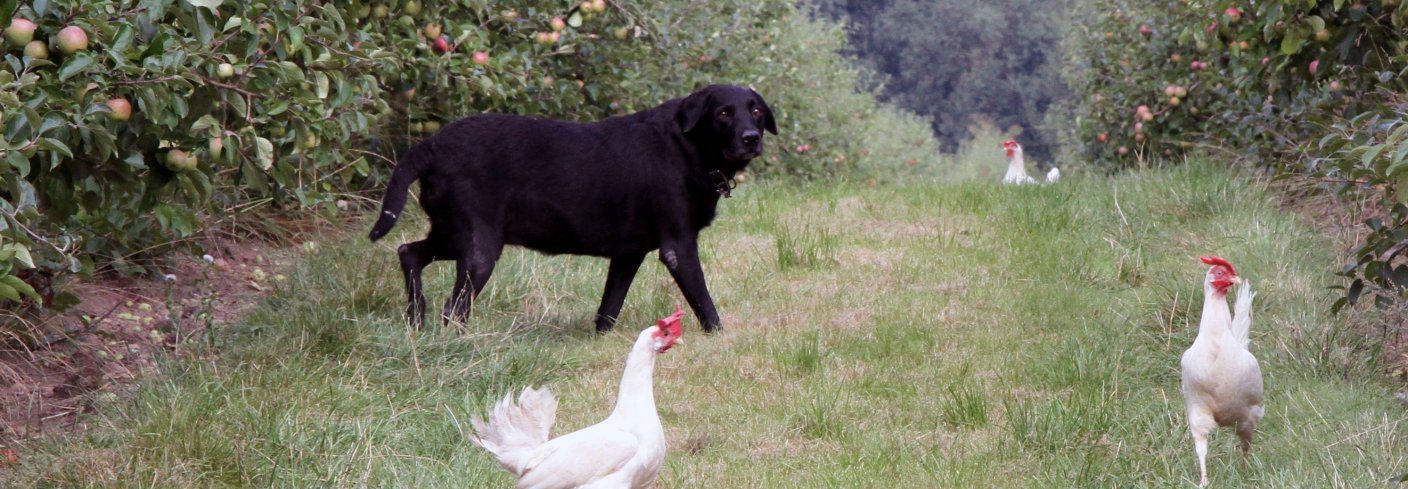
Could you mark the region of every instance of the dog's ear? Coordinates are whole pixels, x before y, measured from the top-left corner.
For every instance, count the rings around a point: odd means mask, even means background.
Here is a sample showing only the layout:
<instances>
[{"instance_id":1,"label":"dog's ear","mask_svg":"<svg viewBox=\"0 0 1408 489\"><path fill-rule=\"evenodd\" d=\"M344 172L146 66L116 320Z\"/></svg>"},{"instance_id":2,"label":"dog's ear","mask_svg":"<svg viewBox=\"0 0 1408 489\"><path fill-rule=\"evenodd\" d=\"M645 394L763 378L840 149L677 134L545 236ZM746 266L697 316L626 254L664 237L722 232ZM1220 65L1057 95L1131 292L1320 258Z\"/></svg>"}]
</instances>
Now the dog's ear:
<instances>
[{"instance_id":1,"label":"dog's ear","mask_svg":"<svg viewBox=\"0 0 1408 489\"><path fill-rule=\"evenodd\" d=\"M763 126L765 130L775 135L778 134L775 118L772 110L760 94L749 86L750 93L751 91L756 101L764 113Z\"/></svg>"},{"instance_id":2,"label":"dog's ear","mask_svg":"<svg viewBox=\"0 0 1408 489\"><path fill-rule=\"evenodd\" d=\"M705 88L691 94L682 101L675 115L675 119L681 128L682 132L687 133L691 132L699 122L709 115L709 107L712 95L710 88Z\"/></svg>"}]
</instances>

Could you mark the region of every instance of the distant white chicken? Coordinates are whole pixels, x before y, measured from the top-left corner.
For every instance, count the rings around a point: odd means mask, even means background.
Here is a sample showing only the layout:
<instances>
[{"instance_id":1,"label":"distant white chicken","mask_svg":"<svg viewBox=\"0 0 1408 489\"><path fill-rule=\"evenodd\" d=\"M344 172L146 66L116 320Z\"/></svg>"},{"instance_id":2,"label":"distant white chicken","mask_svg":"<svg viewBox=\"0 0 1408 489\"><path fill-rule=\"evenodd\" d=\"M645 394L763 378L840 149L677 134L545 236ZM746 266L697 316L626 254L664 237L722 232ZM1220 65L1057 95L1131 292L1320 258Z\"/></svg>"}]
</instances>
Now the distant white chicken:
<instances>
[{"instance_id":1,"label":"distant white chicken","mask_svg":"<svg viewBox=\"0 0 1408 489\"><path fill-rule=\"evenodd\" d=\"M1238 277L1232 265L1220 257L1208 256L1200 259L1206 264L1211 265L1204 282L1205 299L1198 334L1193 344L1181 357L1182 389L1185 400L1190 433L1193 438L1201 476L1200 487L1208 484L1206 465L1209 433L1220 426L1235 426L1243 456L1248 456L1255 427L1264 414L1263 395L1263 380L1257 359L1249 350L1249 334L1252 318L1251 306L1255 293L1251 291L1251 285ZM1234 315L1229 314L1226 293L1234 285L1239 285Z\"/></svg>"},{"instance_id":2,"label":"distant white chicken","mask_svg":"<svg viewBox=\"0 0 1408 489\"><path fill-rule=\"evenodd\" d=\"M1022 147L1014 140L1008 140L1002 143L1002 147L1006 150L1009 158L1009 166L1003 180L1003 184L1034 184L1038 182L1026 173ZM1046 175L1046 183L1052 183L1058 181L1060 177L1060 170L1054 166Z\"/></svg>"},{"instance_id":3,"label":"distant white chicken","mask_svg":"<svg viewBox=\"0 0 1408 489\"><path fill-rule=\"evenodd\" d=\"M664 460L666 441L653 396L653 369L656 356L681 343L683 311L677 305L675 313L641 332L627 358L615 409L605 421L548 441L550 429L555 420L557 401L546 389L524 389L516 403L507 395L492 408L486 421L477 417L471 420L476 435L470 440L495 455L501 466L518 477L517 489L570 489L645 488L655 480Z\"/></svg>"}]
</instances>

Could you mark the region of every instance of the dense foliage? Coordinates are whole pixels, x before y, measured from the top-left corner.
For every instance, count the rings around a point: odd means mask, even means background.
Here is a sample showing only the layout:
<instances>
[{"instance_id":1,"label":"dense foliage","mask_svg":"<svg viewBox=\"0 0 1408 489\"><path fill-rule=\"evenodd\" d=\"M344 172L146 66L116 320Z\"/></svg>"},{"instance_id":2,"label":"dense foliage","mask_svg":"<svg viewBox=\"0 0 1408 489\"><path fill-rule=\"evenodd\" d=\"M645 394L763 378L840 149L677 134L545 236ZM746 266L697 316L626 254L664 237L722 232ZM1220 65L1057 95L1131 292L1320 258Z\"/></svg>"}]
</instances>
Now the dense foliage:
<instances>
[{"instance_id":1,"label":"dense foliage","mask_svg":"<svg viewBox=\"0 0 1408 489\"><path fill-rule=\"evenodd\" d=\"M1408 87L1408 4L1398 0L1278 0L1251 2L1243 0L1181 0L1179 9L1155 0L1093 0L1085 5L1090 14L1070 32L1067 75L1078 96L1068 108L1080 122L1068 141L1081 155L1114 168L1145 164L1151 157L1177 155L1195 147L1226 152L1225 156L1309 177L1328 191L1366 193L1382 201L1385 215L1371 219L1365 243L1356 252L1358 258L1341 272L1351 280L1340 306L1358 300L1368 284L1384 304L1408 291L1408 268L1396 262L1408 234L1408 209L1402 196L1408 147L1404 125L1404 105L1399 97Z\"/></svg>"},{"instance_id":2,"label":"dense foliage","mask_svg":"<svg viewBox=\"0 0 1408 489\"><path fill-rule=\"evenodd\" d=\"M882 0L823 0L818 2L822 11L849 21L852 53L881 76L884 97L903 107L931 118L936 134L950 151L970 137L970 128L977 123L991 123L1004 130L1013 126L1022 128L1021 141L1028 153L1042 159L1055 152L1058 132L1046 126L1047 113L1052 104L1070 95L1060 73L1062 58L1061 39L1068 21L1063 7L1071 3L1066 0Z\"/></svg>"},{"instance_id":3,"label":"dense foliage","mask_svg":"<svg viewBox=\"0 0 1408 489\"><path fill-rule=\"evenodd\" d=\"M403 0L371 3L312 0L40 0L21 3L0 1L6 32L0 69L0 125L6 133L0 156L0 304L71 303L51 286L53 276L109 268L121 271L154 271L149 258L191 242L185 239L258 208L329 209L351 192L378 190L399 149L458 117L488 111L588 120L649 107L710 82L753 84L773 103L782 133L755 173L815 177L867 171L856 163L872 151L895 161L933 156L923 121L877 104L873 96L856 90L858 73L838 55L845 37L835 25L814 21L788 1L652 2L477 0L450 2Z\"/></svg>"}]
</instances>

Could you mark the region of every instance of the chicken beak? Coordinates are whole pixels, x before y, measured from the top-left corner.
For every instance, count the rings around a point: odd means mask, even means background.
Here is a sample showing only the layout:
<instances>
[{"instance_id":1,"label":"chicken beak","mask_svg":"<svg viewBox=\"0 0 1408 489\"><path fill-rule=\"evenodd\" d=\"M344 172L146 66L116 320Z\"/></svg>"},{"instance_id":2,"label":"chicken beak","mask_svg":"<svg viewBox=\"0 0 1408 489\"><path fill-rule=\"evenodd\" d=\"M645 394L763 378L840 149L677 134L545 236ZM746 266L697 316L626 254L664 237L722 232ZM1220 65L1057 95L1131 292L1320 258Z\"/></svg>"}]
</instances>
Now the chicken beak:
<instances>
[{"instance_id":1,"label":"chicken beak","mask_svg":"<svg viewBox=\"0 0 1408 489\"><path fill-rule=\"evenodd\" d=\"M1230 278L1230 282L1235 285L1240 285L1244 282L1243 281L1239 276L1234 276Z\"/></svg>"},{"instance_id":2,"label":"chicken beak","mask_svg":"<svg viewBox=\"0 0 1408 489\"><path fill-rule=\"evenodd\" d=\"M674 340L673 344L676 346L684 345L686 343L684 339L683 338L679 338L675 340Z\"/></svg>"}]
</instances>

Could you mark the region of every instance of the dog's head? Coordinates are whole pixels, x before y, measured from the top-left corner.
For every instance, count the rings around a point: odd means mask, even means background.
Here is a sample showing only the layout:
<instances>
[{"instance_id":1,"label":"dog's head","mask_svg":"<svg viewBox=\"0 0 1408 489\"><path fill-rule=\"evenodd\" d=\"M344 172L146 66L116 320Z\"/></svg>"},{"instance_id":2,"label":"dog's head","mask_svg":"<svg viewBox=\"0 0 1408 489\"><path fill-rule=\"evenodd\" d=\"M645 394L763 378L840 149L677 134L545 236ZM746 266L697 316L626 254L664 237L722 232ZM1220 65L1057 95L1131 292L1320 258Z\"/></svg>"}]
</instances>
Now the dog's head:
<instances>
[{"instance_id":1,"label":"dog's head","mask_svg":"<svg viewBox=\"0 0 1408 489\"><path fill-rule=\"evenodd\" d=\"M777 135L777 128L773 112L761 96L751 88L729 85L710 85L685 97L676 114L676 120L684 133L709 141L711 146L721 152L722 158L730 162L746 164L750 160L759 156L763 149L763 130Z\"/></svg>"}]
</instances>

